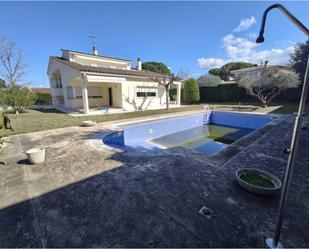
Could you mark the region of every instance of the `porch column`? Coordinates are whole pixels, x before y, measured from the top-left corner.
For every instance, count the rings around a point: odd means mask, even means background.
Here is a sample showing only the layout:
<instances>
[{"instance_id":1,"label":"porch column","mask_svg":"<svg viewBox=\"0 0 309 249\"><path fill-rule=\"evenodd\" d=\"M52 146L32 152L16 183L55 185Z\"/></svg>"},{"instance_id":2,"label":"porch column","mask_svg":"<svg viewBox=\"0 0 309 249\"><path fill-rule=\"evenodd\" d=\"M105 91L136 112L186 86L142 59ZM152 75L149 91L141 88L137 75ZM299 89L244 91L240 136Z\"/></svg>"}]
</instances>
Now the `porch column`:
<instances>
[{"instance_id":1,"label":"porch column","mask_svg":"<svg viewBox=\"0 0 309 249\"><path fill-rule=\"evenodd\" d=\"M177 105L181 105L181 83L178 83L177 86L177 100L176 101Z\"/></svg>"},{"instance_id":2,"label":"porch column","mask_svg":"<svg viewBox=\"0 0 309 249\"><path fill-rule=\"evenodd\" d=\"M86 78L85 74L82 74L81 79L81 85L83 101L83 109L85 114L88 114L89 112L88 94L88 92L86 84Z\"/></svg>"}]
</instances>

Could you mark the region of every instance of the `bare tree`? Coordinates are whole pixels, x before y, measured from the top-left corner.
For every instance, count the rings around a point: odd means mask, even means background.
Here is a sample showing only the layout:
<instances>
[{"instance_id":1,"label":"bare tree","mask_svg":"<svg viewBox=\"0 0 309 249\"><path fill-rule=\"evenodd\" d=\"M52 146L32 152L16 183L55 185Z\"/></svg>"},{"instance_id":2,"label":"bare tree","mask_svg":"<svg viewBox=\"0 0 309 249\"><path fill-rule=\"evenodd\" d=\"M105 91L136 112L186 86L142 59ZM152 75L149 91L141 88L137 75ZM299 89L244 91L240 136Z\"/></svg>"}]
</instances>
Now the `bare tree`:
<instances>
[{"instance_id":1,"label":"bare tree","mask_svg":"<svg viewBox=\"0 0 309 249\"><path fill-rule=\"evenodd\" d=\"M245 73L239 76L238 85L244 87L246 91L249 95L253 96L259 99L265 108L270 103L273 98L280 94L282 90L285 90L289 88L296 88L300 83L298 75L293 72L289 72L277 71L275 72L263 70L254 74Z\"/></svg>"},{"instance_id":2,"label":"bare tree","mask_svg":"<svg viewBox=\"0 0 309 249\"><path fill-rule=\"evenodd\" d=\"M165 88L166 98L166 110L169 110L169 92L171 87L175 82L176 81L181 81L187 78L188 76L188 72L182 69L180 69L180 71L176 74L178 75L173 74L164 76L151 77L151 81L152 80L156 82Z\"/></svg>"},{"instance_id":3,"label":"bare tree","mask_svg":"<svg viewBox=\"0 0 309 249\"><path fill-rule=\"evenodd\" d=\"M24 77L26 73L26 65L24 62L24 58L22 52L16 48L16 46L15 42L2 36L0 36L0 74L1 78L5 81L7 86L10 87L19 84L23 83Z\"/></svg>"}]
</instances>

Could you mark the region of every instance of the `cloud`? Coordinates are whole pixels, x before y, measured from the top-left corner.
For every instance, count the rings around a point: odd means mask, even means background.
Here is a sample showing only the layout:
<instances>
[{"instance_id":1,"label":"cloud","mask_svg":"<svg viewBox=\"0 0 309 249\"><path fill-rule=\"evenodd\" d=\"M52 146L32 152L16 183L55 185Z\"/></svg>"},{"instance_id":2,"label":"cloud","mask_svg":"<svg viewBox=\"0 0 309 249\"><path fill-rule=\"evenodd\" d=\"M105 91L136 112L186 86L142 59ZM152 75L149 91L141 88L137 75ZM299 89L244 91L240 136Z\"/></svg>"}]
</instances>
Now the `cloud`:
<instances>
[{"instance_id":1,"label":"cloud","mask_svg":"<svg viewBox=\"0 0 309 249\"><path fill-rule=\"evenodd\" d=\"M197 59L199 67L203 69L209 68L213 68L220 67L226 63L226 61L222 59L218 58L206 58L202 57Z\"/></svg>"},{"instance_id":2,"label":"cloud","mask_svg":"<svg viewBox=\"0 0 309 249\"><path fill-rule=\"evenodd\" d=\"M252 39L256 39L258 36L258 34L256 33L250 33L246 36L248 36L248 38Z\"/></svg>"},{"instance_id":3,"label":"cloud","mask_svg":"<svg viewBox=\"0 0 309 249\"><path fill-rule=\"evenodd\" d=\"M256 23L256 20L254 16L249 17L251 18L242 18L239 25L234 30L234 32L239 32L249 29L252 25Z\"/></svg>"},{"instance_id":4,"label":"cloud","mask_svg":"<svg viewBox=\"0 0 309 249\"><path fill-rule=\"evenodd\" d=\"M236 59L239 57L244 57L249 56L249 54L253 51L251 50L259 45L245 38L237 37L236 37L232 34L227 34L222 40L222 47L224 48L227 55L229 57L232 59Z\"/></svg>"},{"instance_id":5,"label":"cloud","mask_svg":"<svg viewBox=\"0 0 309 249\"><path fill-rule=\"evenodd\" d=\"M225 58L214 58L212 57L208 58L202 57L197 59L197 62L200 68L204 69L208 69L221 66L229 62L235 62L240 61L258 64L267 60L269 61L269 64L278 64L282 65L288 63L290 57L288 56L293 52L294 46L289 46L285 48L273 48L273 49L257 51L257 49L260 45L247 38L243 37L238 37L233 34L229 34L222 38L221 43L221 47L225 52Z\"/></svg>"}]
</instances>

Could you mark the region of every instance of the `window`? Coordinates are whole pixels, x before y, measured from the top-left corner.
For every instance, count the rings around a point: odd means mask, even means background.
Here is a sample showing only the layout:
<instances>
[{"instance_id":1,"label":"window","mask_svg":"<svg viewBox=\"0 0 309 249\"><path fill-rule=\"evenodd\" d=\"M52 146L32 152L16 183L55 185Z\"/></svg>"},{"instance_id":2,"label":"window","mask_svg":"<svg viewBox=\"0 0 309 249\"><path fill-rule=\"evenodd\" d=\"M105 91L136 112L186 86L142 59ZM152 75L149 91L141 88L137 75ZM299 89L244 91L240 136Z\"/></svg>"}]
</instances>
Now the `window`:
<instances>
[{"instance_id":1,"label":"window","mask_svg":"<svg viewBox=\"0 0 309 249\"><path fill-rule=\"evenodd\" d=\"M67 95L68 99L73 99L74 97L73 87L69 86L71 87L67 87Z\"/></svg>"},{"instance_id":2,"label":"window","mask_svg":"<svg viewBox=\"0 0 309 249\"><path fill-rule=\"evenodd\" d=\"M146 92L137 92L137 97L146 97Z\"/></svg>"},{"instance_id":3,"label":"window","mask_svg":"<svg viewBox=\"0 0 309 249\"><path fill-rule=\"evenodd\" d=\"M157 95L157 88L155 87L139 86L138 85L136 92L136 96L139 97L156 97Z\"/></svg>"},{"instance_id":4,"label":"window","mask_svg":"<svg viewBox=\"0 0 309 249\"><path fill-rule=\"evenodd\" d=\"M150 97L156 97L156 92L147 92L147 96Z\"/></svg>"},{"instance_id":5,"label":"window","mask_svg":"<svg viewBox=\"0 0 309 249\"><path fill-rule=\"evenodd\" d=\"M87 88L88 92L88 99L95 99L102 98L102 88L98 87L89 87ZM81 87L75 87L75 96L76 94L75 98L77 99L81 99L82 97L82 91Z\"/></svg>"},{"instance_id":6,"label":"window","mask_svg":"<svg viewBox=\"0 0 309 249\"><path fill-rule=\"evenodd\" d=\"M54 72L52 79L52 87L55 88L62 88L62 83L61 76L59 72L55 73Z\"/></svg>"}]
</instances>

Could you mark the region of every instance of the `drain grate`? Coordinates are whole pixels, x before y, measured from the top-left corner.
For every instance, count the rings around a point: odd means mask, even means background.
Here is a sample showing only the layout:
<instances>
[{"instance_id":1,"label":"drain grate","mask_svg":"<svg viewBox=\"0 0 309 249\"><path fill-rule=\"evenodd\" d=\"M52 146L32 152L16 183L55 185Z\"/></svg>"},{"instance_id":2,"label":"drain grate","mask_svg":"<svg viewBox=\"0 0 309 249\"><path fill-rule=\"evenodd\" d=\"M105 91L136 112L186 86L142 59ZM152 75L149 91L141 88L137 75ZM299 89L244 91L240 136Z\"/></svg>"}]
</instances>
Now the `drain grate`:
<instances>
[{"instance_id":1,"label":"drain grate","mask_svg":"<svg viewBox=\"0 0 309 249\"><path fill-rule=\"evenodd\" d=\"M199 211L199 213L206 217L206 218L211 219L214 215L215 214L214 210L211 209L205 206L203 206Z\"/></svg>"}]
</instances>

